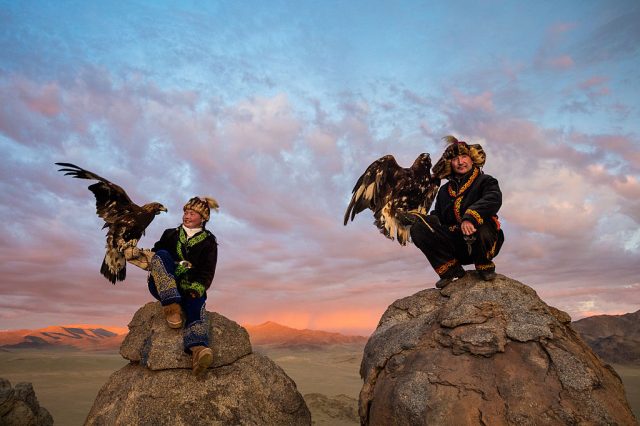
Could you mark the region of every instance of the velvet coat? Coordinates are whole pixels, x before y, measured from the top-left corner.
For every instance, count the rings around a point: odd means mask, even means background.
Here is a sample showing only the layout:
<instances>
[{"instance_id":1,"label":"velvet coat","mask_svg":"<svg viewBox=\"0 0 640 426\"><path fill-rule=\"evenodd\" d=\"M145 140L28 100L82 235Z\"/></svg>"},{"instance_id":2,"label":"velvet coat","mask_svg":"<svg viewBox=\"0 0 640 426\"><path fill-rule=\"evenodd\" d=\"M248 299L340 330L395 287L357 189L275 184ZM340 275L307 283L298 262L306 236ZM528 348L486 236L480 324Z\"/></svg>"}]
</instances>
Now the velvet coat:
<instances>
[{"instance_id":1,"label":"velvet coat","mask_svg":"<svg viewBox=\"0 0 640 426\"><path fill-rule=\"evenodd\" d=\"M472 170L459 178L451 177L447 183L441 187L437 195L434 210L430 213L437 216L442 224L449 227L451 231L459 228L460 223L468 219L476 228L485 223L494 222L496 228L500 229L497 215L502 203L502 194L497 180L491 176L483 173L480 169L474 166Z\"/></svg>"},{"instance_id":2,"label":"velvet coat","mask_svg":"<svg viewBox=\"0 0 640 426\"><path fill-rule=\"evenodd\" d=\"M152 251L165 250L169 252L176 263L176 279L179 289L183 291L196 290L201 298L210 286L214 277L217 263L217 241L215 235L205 229L188 239L183 228L180 226L176 228L166 229L159 240L153 247ZM185 260L191 263L191 268L186 268L177 262Z\"/></svg>"}]
</instances>

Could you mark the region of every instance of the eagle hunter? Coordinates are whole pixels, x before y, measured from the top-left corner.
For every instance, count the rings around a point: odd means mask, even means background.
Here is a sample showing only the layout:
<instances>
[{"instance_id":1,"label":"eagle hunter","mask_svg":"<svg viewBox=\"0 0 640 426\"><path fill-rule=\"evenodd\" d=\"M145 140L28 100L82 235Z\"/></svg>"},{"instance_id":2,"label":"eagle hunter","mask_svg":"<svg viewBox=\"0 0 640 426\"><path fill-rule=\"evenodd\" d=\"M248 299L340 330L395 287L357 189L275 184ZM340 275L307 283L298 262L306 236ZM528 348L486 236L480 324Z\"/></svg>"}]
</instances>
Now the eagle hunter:
<instances>
[{"instance_id":1,"label":"eagle hunter","mask_svg":"<svg viewBox=\"0 0 640 426\"><path fill-rule=\"evenodd\" d=\"M153 220L155 216L168 210L161 204L154 202L139 206L135 204L121 187L96 174L70 163L54 163L61 167L60 171L75 178L99 181L87 187L95 195L97 215L105 221L103 228L108 228L106 239L106 253L99 272L113 284L119 281L123 281L126 277L126 262L123 250L128 247L135 247L138 241L144 234L145 230Z\"/></svg>"},{"instance_id":2,"label":"eagle hunter","mask_svg":"<svg viewBox=\"0 0 640 426\"><path fill-rule=\"evenodd\" d=\"M352 196L344 217L344 225L357 214L368 208L374 212L374 223L383 235L392 240L397 239L398 243L404 246L410 239L409 231L411 224L422 216L427 215L440 185L440 179L431 175L431 161L429 153L421 153L410 168L400 167L392 155L386 155L375 161L369 166L358 180L353 189Z\"/></svg>"}]
</instances>

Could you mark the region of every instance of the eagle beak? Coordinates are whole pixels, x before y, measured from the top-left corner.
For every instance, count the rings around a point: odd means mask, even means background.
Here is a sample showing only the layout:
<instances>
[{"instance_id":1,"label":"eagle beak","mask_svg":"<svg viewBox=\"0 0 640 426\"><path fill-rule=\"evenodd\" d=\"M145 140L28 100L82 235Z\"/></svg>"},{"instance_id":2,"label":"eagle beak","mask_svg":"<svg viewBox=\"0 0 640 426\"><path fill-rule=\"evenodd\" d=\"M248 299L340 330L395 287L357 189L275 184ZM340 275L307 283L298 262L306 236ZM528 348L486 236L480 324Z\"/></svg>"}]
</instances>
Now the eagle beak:
<instances>
[{"instance_id":1,"label":"eagle beak","mask_svg":"<svg viewBox=\"0 0 640 426\"><path fill-rule=\"evenodd\" d=\"M167 208L163 206L161 206L156 214L160 214L161 210L163 212L168 212Z\"/></svg>"}]
</instances>

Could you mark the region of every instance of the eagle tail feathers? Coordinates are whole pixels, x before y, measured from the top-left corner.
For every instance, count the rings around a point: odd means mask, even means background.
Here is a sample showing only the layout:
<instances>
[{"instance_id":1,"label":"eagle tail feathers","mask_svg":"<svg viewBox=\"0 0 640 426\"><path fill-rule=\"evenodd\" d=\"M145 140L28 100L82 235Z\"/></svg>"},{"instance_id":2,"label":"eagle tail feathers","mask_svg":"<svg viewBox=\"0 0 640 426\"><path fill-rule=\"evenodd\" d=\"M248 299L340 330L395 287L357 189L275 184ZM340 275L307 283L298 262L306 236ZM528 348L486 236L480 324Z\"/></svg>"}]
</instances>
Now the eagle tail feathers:
<instances>
[{"instance_id":1,"label":"eagle tail feathers","mask_svg":"<svg viewBox=\"0 0 640 426\"><path fill-rule=\"evenodd\" d=\"M126 260L123 254L118 252L117 250L108 250L103 260L100 271L103 276L113 284L115 285L117 281L124 281L126 277Z\"/></svg>"}]
</instances>

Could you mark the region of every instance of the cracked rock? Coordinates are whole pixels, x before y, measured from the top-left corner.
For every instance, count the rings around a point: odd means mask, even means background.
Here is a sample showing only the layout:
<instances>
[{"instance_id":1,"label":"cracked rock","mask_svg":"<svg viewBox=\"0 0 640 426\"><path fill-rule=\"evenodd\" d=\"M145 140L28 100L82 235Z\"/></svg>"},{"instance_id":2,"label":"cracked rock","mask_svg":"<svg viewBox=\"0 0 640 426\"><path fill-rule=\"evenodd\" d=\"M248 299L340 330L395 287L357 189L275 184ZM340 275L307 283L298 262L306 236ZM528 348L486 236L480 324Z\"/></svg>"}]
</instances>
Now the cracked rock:
<instances>
[{"instance_id":1,"label":"cracked rock","mask_svg":"<svg viewBox=\"0 0 640 426\"><path fill-rule=\"evenodd\" d=\"M570 317L565 313L544 303L530 287L502 275L492 282L481 281L473 272L441 289L428 289L393 303L383 315L377 328L366 345L361 367L364 382L359 401L359 416L364 425L539 424L555 425L576 424L608 424L631 425L637 424L628 404L620 378L591 351L570 326Z\"/></svg>"},{"instance_id":2,"label":"cracked rock","mask_svg":"<svg viewBox=\"0 0 640 426\"><path fill-rule=\"evenodd\" d=\"M85 423L89 425L118 424L180 425L225 424L251 425L256 424L311 425L310 413L294 382L283 370L267 357L253 353L247 331L236 323L216 313L206 312L214 360L213 365L196 378L191 371L191 357L182 350L182 330L170 329L166 324L159 302L151 302L137 311L129 325L129 333L121 345L120 354L131 362L112 375L99 392Z\"/></svg>"}]
</instances>

